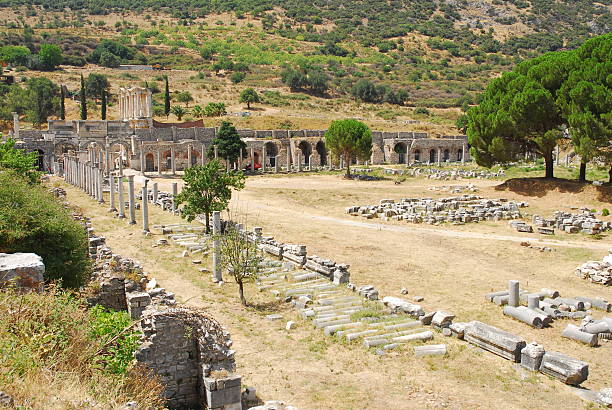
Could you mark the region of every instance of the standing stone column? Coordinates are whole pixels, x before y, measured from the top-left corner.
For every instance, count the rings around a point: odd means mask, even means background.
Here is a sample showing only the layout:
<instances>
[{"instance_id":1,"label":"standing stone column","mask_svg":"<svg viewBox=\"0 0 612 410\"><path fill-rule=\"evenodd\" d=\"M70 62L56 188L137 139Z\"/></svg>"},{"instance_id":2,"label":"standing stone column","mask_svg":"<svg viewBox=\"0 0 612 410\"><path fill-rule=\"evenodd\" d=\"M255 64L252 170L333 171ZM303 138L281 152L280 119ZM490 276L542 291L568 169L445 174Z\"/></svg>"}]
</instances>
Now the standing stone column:
<instances>
[{"instance_id":1,"label":"standing stone column","mask_svg":"<svg viewBox=\"0 0 612 410\"><path fill-rule=\"evenodd\" d=\"M312 155L311 153L308 157L308 170L311 171L312 171Z\"/></svg>"},{"instance_id":2,"label":"standing stone column","mask_svg":"<svg viewBox=\"0 0 612 410\"><path fill-rule=\"evenodd\" d=\"M244 149L240 148L239 158L238 159L239 169L242 170L243 168L243 150Z\"/></svg>"},{"instance_id":3,"label":"standing stone column","mask_svg":"<svg viewBox=\"0 0 612 410\"><path fill-rule=\"evenodd\" d=\"M222 274L221 265L220 242L217 236L221 234L221 230L220 211L213 211L213 233L214 237L213 244L213 282L219 283L223 281Z\"/></svg>"},{"instance_id":4,"label":"standing stone column","mask_svg":"<svg viewBox=\"0 0 612 410\"><path fill-rule=\"evenodd\" d=\"M141 141L140 148L140 159L141 175L144 176L145 176L145 159L144 146L142 142Z\"/></svg>"},{"instance_id":5,"label":"standing stone column","mask_svg":"<svg viewBox=\"0 0 612 410\"><path fill-rule=\"evenodd\" d=\"M274 170L275 173L278 173L279 172L279 168L278 164L279 160L279 155L278 155L274 157L275 161Z\"/></svg>"},{"instance_id":6,"label":"standing stone column","mask_svg":"<svg viewBox=\"0 0 612 410\"><path fill-rule=\"evenodd\" d=\"M262 149L262 161L261 163L262 165L261 170L263 174L266 170L266 149L265 144Z\"/></svg>"},{"instance_id":7,"label":"standing stone column","mask_svg":"<svg viewBox=\"0 0 612 410\"><path fill-rule=\"evenodd\" d=\"M147 233L151 231L149 231L148 218L148 197L147 186L147 182L145 179L145 184L142 188L142 199L141 204L143 223L143 233Z\"/></svg>"},{"instance_id":8,"label":"standing stone column","mask_svg":"<svg viewBox=\"0 0 612 410\"><path fill-rule=\"evenodd\" d=\"M110 196L110 200L109 198L110 203L108 212L114 212L116 211L115 202L115 190L114 175L112 175L112 171L109 175Z\"/></svg>"},{"instance_id":9,"label":"standing stone column","mask_svg":"<svg viewBox=\"0 0 612 410\"><path fill-rule=\"evenodd\" d=\"M118 190L119 208L119 218L125 218L125 202L123 184L123 179L120 175L119 177L117 177Z\"/></svg>"},{"instance_id":10,"label":"standing stone column","mask_svg":"<svg viewBox=\"0 0 612 410\"><path fill-rule=\"evenodd\" d=\"M190 168L192 164L192 153L191 151L192 149L191 145L188 145L188 153L187 157L188 163L186 167L186 168Z\"/></svg>"},{"instance_id":11,"label":"standing stone column","mask_svg":"<svg viewBox=\"0 0 612 410\"><path fill-rule=\"evenodd\" d=\"M103 192L103 177L104 179L103 173L101 168L97 168L97 176L98 182L97 180L98 188L98 197L99 195L98 202L102 204L106 201L104 201Z\"/></svg>"},{"instance_id":12,"label":"standing stone column","mask_svg":"<svg viewBox=\"0 0 612 410\"><path fill-rule=\"evenodd\" d=\"M120 152L119 159L119 176L123 177L124 176L123 169L123 157L121 153Z\"/></svg>"},{"instance_id":13,"label":"standing stone column","mask_svg":"<svg viewBox=\"0 0 612 410\"><path fill-rule=\"evenodd\" d=\"M300 149L299 153L296 153L297 160L297 164L298 172L302 172L302 152Z\"/></svg>"},{"instance_id":14,"label":"standing stone column","mask_svg":"<svg viewBox=\"0 0 612 410\"><path fill-rule=\"evenodd\" d=\"M15 140L19 140L20 136L20 126L19 117L18 113L14 112L12 112L13 118L13 135Z\"/></svg>"},{"instance_id":15,"label":"standing stone column","mask_svg":"<svg viewBox=\"0 0 612 410\"><path fill-rule=\"evenodd\" d=\"M462 148L462 161L460 162L465 163L465 145L463 145Z\"/></svg>"},{"instance_id":16,"label":"standing stone column","mask_svg":"<svg viewBox=\"0 0 612 410\"><path fill-rule=\"evenodd\" d=\"M287 163L286 161L287 172L291 172L291 157L289 149L289 146L287 149Z\"/></svg>"},{"instance_id":17,"label":"standing stone column","mask_svg":"<svg viewBox=\"0 0 612 410\"><path fill-rule=\"evenodd\" d=\"M162 151L158 150L156 152L157 165L158 169L158 175L161 176L162 174L162 169L161 156L161 152Z\"/></svg>"},{"instance_id":18,"label":"standing stone column","mask_svg":"<svg viewBox=\"0 0 612 410\"><path fill-rule=\"evenodd\" d=\"M173 194L172 201L172 213L176 213L176 199L175 199L178 194L178 189L177 184L178 183L174 182L172 184L172 196Z\"/></svg>"},{"instance_id":19,"label":"standing stone column","mask_svg":"<svg viewBox=\"0 0 612 410\"><path fill-rule=\"evenodd\" d=\"M136 224L135 209L135 195L134 180L134 176L129 174L128 179L128 184L129 206L129 212L130 216L129 223L131 225Z\"/></svg>"},{"instance_id":20,"label":"standing stone column","mask_svg":"<svg viewBox=\"0 0 612 410\"><path fill-rule=\"evenodd\" d=\"M216 144L213 146L214 150L214 159L218 159L218 146Z\"/></svg>"},{"instance_id":21,"label":"standing stone column","mask_svg":"<svg viewBox=\"0 0 612 410\"><path fill-rule=\"evenodd\" d=\"M255 164L254 153L254 149L252 146L250 149L250 162L251 172L255 172Z\"/></svg>"},{"instance_id":22,"label":"standing stone column","mask_svg":"<svg viewBox=\"0 0 612 410\"><path fill-rule=\"evenodd\" d=\"M154 182L156 183L153 183L153 190L152 197L153 195L152 201L154 205L157 204L158 196L158 183Z\"/></svg>"},{"instance_id":23,"label":"standing stone column","mask_svg":"<svg viewBox=\"0 0 612 410\"><path fill-rule=\"evenodd\" d=\"M514 280L510 280L509 283L509 296L508 305L514 307L520 306L519 305L519 281Z\"/></svg>"},{"instance_id":24,"label":"standing stone column","mask_svg":"<svg viewBox=\"0 0 612 410\"><path fill-rule=\"evenodd\" d=\"M172 175L176 175L176 170L175 153L175 149L173 144L171 147L171 165Z\"/></svg>"},{"instance_id":25,"label":"standing stone column","mask_svg":"<svg viewBox=\"0 0 612 410\"><path fill-rule=\"evenodd\" d=\"M111 171L112 171L111 166L110 156L109 147L107 146L105 150L105 166L106 176L109 176Z\"/></svg>"},{"instance_id":26,"label":"standing stone column","mask_svg":"<svg viewBox=\"0 0 612 410\"><path fill-rule=\"evenodd\" d=\"M438 148L437 154L438 152L437 159L437 163L439 167L441 164L441 148Z\"/></svg>"}]
</instances>

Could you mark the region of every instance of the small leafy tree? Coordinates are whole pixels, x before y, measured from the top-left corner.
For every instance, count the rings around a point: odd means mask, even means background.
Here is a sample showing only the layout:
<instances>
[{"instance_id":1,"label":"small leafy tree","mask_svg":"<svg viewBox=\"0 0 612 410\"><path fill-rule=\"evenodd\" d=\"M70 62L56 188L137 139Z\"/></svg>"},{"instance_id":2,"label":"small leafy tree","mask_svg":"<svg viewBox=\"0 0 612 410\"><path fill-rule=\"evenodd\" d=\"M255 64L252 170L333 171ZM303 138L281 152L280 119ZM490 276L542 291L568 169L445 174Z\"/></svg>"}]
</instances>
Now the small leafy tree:
<instances>
[{"instance_id":1,"label":"small leafy tree","mask_svg":"<svg viewBox=\"0 0 612 410\"><path fill-rule=\"evenodd\" d=\"M354 119L347 119L343 120L334 120L325 134L325 142L326 146L334 156L338 156L343 155L346 167L346 177L350 177L350 165L351 159L355 156L363 160L367 160L371 155L372 139L371 132L367 125Z\"/></svg>"},{"instance_id":2,"label":"small leafy tree","mask_svg":"<svg viewBox=\"0 0 612 410\"><path fill-rule=\"evenodd\" d=\"M210 117L222 116L227 114L225 103L219 103L211 102L206 105L206 106L203 111L203 112L205 116Z\"/></svg>"},{"instance_id":3,"label":"small leafy tree","mask_svg":"<svg viewBox=\"0 0 612 410\"><path fill-rule=\"evenodd\" d=\"M260 271L260 264L263 260L255 242L250 241L233 227L229 227L223 235L219 235L221 257L221 267L228 271L238 285L240 299L243 306L248 305L244 294L244 283L256 279Z\"/></svg>"},{"instance_id":4,"label":"small leafy tree","mask_svg":"<svg viewBox=\"0 0 612 410\"><path fill-rule=\"evenodd\" d=\"M231 198L232 193L232 189L239 190L244 188L244 176L241 171L236 172L232 171L228 172L219 160L213 160L202 166L195 166L186 169L182 178L185 182L185 186L176 198L177 205L186 204L182 209L182 216L189 221L194 220L199 214L205 214L206 232L210 232L210 217L213 211L222 211L226 209Z\"/></svg>"},{"instance_id":5,"label":"small leafy tree","mask_svg":"<svg viewBox=\"0 0 612 410\"><path fill-rule=\"evenodd\" d=\"M91 73L87 78L85 82L85 86L87 94L92 97L101 99L104 92L110 88L110 84L106 76L101 74Z\"/></svg>"},{"instance_id":6,"label":"small leafy tree","mask_svg":"<svg viewBox=\"0 0 612 410\"><path fill-rule=\"evenodd\" d=\"M107 118L107 93L105 89L102 93L101 104L101 118L102 120L106 120Z\"/></svg>"},{"instance_id":7,"label":"small leafy tree","mask_svg":"<svg viewBox=\"0 0 612 410\"><path fill-rule=\"evenodd\" d=\"M209 149L208 154L208 158L214 158L214 145L216 145L218 150L218 155L230 163L234 163L240 155L241 149L244 157L246 154L246 144L240 137L235 127L230 123L226 121L223 121Z\"/></svg>"},{"instance_id":8,"label":"small leafy tree","mask_svg":"<svg viewBox=\"0 0 612 410\"><path fill-rule=\"evenodd\" d=\"M173 114L177 117L178 121L181 121L183 116L187 114L188 112L186 109L181 106L175 105L177 106L172 106L171 110L172 114Z\"/></svg>"},{"instance_id":9,"label":"small leafy tree","mask_svg":"<svg viewBox=\"0 0 612 410\"><path fill-rule=\"evenodd\" d=\"M195 105L191 110L191 115L192 115L196 118L200 118L204 117L204 109L199 105Z\"/></svg>"},{"instance_id":10,"label":"small leafy tree","mask_svg":"<svg viewBox=\"0 0 612 410\"><path fill-rule=\"evenodd\" d=\"M40 60L41 66L45 71L51 71L55 70L57 66L61 64L63 60L62 52L59 46L51 44L42 44L40 50L38 54Z\"/></svg>"},{"instance_id":11,"label":"small leafy tree","mask_svg":"<svg viewBox=\"0 0 612 410\"><path fill-rule=\"evenodd\" d=\"M257 103L260 102L260 98L257 92L252 88L248 88L244 90L243 90L240 95L240 102L242 103L246 103L247 105L247 109L250 109L250 105L253 103Z\"/></svg>"},{"instance_id":12,"label":"small leafy tree","mask_svg":"<svg viewBox=\"0 0 612 410\"><path fill-rule=\"evenodd\" d=\"M177 94L175 98L177 102L184 103L185 103L188 108L190 102L194 101L192 94L188 91L182 91Z\"/></svg>"},{"instance_id":13,"label":"small leafy tree","mask_svg":"<svg viewBox=\"0 0 612 410\"><path fill-rule=\"evenodd\" d=\"M33 123L38 125L46 122L49 116L58 114L59 110L59 87L47 78L41 77L39 78L32 78L28 81L27 88L28 104L26 112L26 118Z\"/></svg>"}]
</instances>

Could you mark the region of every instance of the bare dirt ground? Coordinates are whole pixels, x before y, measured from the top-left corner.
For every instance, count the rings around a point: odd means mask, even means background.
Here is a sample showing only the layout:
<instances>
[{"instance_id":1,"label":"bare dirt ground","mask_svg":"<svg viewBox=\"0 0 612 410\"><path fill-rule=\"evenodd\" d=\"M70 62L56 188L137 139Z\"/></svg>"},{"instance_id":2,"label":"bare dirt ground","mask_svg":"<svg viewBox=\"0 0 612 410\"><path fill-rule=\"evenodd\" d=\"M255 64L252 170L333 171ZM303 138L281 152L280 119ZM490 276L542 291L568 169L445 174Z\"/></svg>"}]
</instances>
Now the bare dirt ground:
<instances>
[{"instance_id":1,"label":"bare dirt ground","mask_svg":"<svg viewBox=\"0 0 612 410\"><path fill-rule=\"evenodd\" d=\"M612 298L612 290L580 279L573 274L575 267L587 260L601 258L612 245L609 234L598 240L579 235L558 235L541 240L536 234L519 234L508 227L506 222L487 222L456 227L370 221L345 215L344 208L350 205L376 203L382 198L451 196L449 193L427 191L428 186L473 183L481 187L480 196L529 201L530 207L523 210L524 214L538 213L548 216L555 210L572 206L611 207L590 190L576 193L551 190L534 196L495 190L500 181L433 181L412 178L399 186L391 181L369 182L348 181L333 175L307 176L265 176L248 178L246 188L234 196L231 206L232 213L245 215L249 226L262 226L265 233L281 241L306 244L309 252L351 265L351 280L358 284L371 284L380 289L382 295L398 296L402 286L408 289L410 298L415 295L424 296L424 310L444 308L457 314L457 321L480 320L544 345L549 350L555 350L589 362L590 376L584 387L595 389L606 387L612 378L612 342L597 348L591 348L559 337L566 322L558 321L550 329L536 330L503 316L500 308L484 301L484 293L506 288L508 279L519 279L522 287L533 290L545 287L558 289L562 295ZM419 359L413 356L411 346L381 357L357 345L332 340L299 319L293 310L248 286L246 295L252 305L246 309L239 305L235 284L213 285L207 275L199 273L189 258L179 258L180 250L176 248L153 248L157 235L144 237L137 226L130 227L101 209L106 209L72 187L68 187L68 199L90 215L96 231L105 236L115 252L136 258L166 288L176 293L178 299L205 308L231 332L235 343L237 363L245 384L255 386L263 400L282 399L303 409L482 408L582 408L588 406L565 386L541 374L529 374L517 369L507 361L458 341L437 336L438 342L449 344L448 357ZM297 320L300 326L294 331L284 331L284 322L268 322L264 316L273 312L281 312L286 320ZM152 224L178 222L179 218L152 208ZM542 253L519 245L524 240L553 247L553 253ZM170 183L179 179L156 179L162 190L170 190Z\"/></svg>"}]
</instances>

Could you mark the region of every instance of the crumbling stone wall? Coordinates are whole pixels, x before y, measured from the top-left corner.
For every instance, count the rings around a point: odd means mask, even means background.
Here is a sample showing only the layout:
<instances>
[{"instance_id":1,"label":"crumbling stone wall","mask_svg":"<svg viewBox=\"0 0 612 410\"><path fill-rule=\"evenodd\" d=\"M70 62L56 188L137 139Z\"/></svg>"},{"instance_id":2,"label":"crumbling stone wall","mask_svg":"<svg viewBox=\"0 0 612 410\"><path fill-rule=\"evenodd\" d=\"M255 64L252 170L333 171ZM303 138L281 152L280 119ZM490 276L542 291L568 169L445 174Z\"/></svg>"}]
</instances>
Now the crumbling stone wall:
<instances>
[{"instance_id":1,"label":"crumbling stone wall","mask_svg":"<svg viewBox=\"0 0 612 410\"><path fill-rule=\"evenodd\" d=\"M147 366L160 376L166 388L165 394L170 408L203 408L207 403L204 379L219 371L231 372L235 370L234 352L231 348L232 342L229 334L214 319L195 309L182 307L151 308L144 312L141 327L143 335L141 347L136 352L136 359ZM240 404L240 382L238 377L237 400Z\"/></svg>"}]
</instances>

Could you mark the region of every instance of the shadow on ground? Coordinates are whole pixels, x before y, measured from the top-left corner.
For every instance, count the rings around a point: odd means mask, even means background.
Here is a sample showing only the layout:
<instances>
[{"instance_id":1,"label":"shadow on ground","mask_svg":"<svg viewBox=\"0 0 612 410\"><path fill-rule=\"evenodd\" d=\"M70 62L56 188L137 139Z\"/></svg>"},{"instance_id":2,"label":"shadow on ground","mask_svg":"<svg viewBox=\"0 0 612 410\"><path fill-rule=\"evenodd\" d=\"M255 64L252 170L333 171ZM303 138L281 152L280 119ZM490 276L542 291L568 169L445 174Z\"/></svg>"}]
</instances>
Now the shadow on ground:
<instances>
[{"instance_id":1,"label":"shadow on ground","mask_svg":"<svg viewBox=\"0 0 612 410\"><path fill-rule=\"evenodd\" d=\"M595 186L588 182L582 182L575 180L560 179L556 178L552 179L540 178L514 178L506 181L494 188L499 191L510 191L525 196L538 197L542 197L551 191L557 191L563 193L591 193L595 195L597 200L603 202L612 202L612 184L605 184L601 186Z\"/></svg>"}]
</instances>

